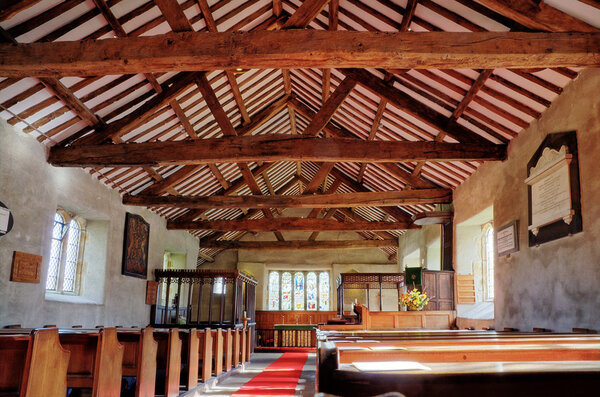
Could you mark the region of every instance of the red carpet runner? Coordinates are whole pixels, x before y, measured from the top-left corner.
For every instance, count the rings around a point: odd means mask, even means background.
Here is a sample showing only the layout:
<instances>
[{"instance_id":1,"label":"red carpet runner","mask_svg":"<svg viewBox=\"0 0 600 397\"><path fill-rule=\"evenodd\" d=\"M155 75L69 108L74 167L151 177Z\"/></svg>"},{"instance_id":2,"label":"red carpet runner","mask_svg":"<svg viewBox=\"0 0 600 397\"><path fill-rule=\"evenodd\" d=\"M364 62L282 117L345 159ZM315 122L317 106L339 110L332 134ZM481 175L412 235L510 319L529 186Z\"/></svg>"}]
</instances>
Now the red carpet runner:
<instances>
[{"instance_id":1,"label":"red carpet runner","mask_svg":"<svg viewBox=\"0 0 600 397\"><path fill-rule=\"evenodd\" d=\"M285 352L281 357L271 364L263 371L248 382L232 395L237 397L248 396L294 396L296 387L298 383L304 365L308 357L308 353L304 352Z\"/></svg>"}]
</instances>

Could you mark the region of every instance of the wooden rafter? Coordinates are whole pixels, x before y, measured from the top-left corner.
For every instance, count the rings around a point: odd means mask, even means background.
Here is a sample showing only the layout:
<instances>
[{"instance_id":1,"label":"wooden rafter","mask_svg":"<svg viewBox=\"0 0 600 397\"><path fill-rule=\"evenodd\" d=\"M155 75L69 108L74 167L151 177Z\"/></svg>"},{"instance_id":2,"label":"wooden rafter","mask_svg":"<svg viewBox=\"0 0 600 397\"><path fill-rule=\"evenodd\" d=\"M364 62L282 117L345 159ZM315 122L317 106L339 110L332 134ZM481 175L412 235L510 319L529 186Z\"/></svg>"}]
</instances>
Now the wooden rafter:
<instances>
[{"instance_id":1,"label":"wooden rafter","mask_svg":"<svg viewBox=\"0 0 600 397\"><path fill-rule=\"evenodd\" d=\"M286 68L379 68L389 69L426 68L473 68L478 69L556 67L599 67L600 33L491 32L378 32L290 30L280 31L223 32L219 33L188 32L142 37L133 37L92 41L0 44L0 75L5 77L60 76L76 76L184 71L221 70L231 68L255 69ZM280 46L290 42L297 43L292 46Z\"/></svg>"},{"instance_id":2,"label":"wooden rafter","mask_svg":"<svg viewBox=\"0 0 600 397\"><path fill-rule=\"evenodd\" d=\"M2 8L0 11L0 22L9 19L15 15L38 3L41 0L6 0L1 2Z\"/></svg>"},{"instance_id":3,"label":"wooden rafter","mask_svg":"<svg viewBox=\"0 0 600 397\"><path fill-rule=\"evenodd\" d=\"M597 32L598 29L576 18L538 0L477 0L482 4L491 9L531 29L544 31L561 32Z\"/></svg>"},{"instance_id":4,"label":"wooden rafter","mask_svg":"<svg viewBox=\"0 0 600 397\"><path fill-rule=\"evenodd\" d=\"M77 167L111 166L116 167L133 166L245 162L272 161L359 162L388 163L425 160L432 161L481 160L491 161L504 159L506 154L506 146L474 143L465 144L438 142L386 141L366 141L355 139L324 138L284 135L267 135L263 136L231 137L185 141L175 141L96 145L83 145L65 148L56 146L51 149L48 160L52 165Z\"/></svg>"},{"instance_id":5,"label":"wooden rafter","mask_svg":"<svg viewBox=\"0 0 600 397\"><path fill-rule=\"evenodd\" d=\"M233 196L171 196L127 195L123 197L123 203L127 205L150 206L170 206L201 209L220 208L249 208L254 209L277 208L339 208L369 206L389 206L427 204L450 203L452 199L452 191L448 189L416 189L396 191L344 193L321 194L317 195L306 193L300 196L285 195L281 196L271 195L267 196L259 195L260 190L253 177L248 176L253 195ZM244 175L252 175L248 169Z\"/></svg>"},{"instance_id":6,"label":"wooden rafter","mask_svg":"<svg viewBox=\"0 0 600 397\"><path fill-rule=\"evenodd\" d=\"M411 225L404 222L340 222L336 220L326 219L283 217L275 219L228 220L208 220L189 222L185 223L183 222L171 221L167 223L167 229L174 230L203 230L226 231L259 232L302 231L370 231L403 230L411 228Z\"/></svg>"},{"instance_id":7,"label":"wooden rafter","mask_svg":"<svg viewBox=\"0 0 600 397\"><path fill-rule=\"evenodd\" d=\"M309 249L314 250L337 249L362 249L375 248L398 247L398 239L392 239L390 240L346 240L324 241L306 241L302 240L280 241L214 241L200 240L200 248L229 249L260 250L294 250Z\"/></svg>"},{"instance_id":8,"label":"wooden rafter","mask_svg":"<svg viewBox=\"0 0 600 397\"><path fill-rule=\"evenodd\" d=\"M282 29L299 28L306 28L313 20L323 9L325 7L329 0L305 0L302 4L294 13L283 26Z\"/></svg>"}]
</instances>

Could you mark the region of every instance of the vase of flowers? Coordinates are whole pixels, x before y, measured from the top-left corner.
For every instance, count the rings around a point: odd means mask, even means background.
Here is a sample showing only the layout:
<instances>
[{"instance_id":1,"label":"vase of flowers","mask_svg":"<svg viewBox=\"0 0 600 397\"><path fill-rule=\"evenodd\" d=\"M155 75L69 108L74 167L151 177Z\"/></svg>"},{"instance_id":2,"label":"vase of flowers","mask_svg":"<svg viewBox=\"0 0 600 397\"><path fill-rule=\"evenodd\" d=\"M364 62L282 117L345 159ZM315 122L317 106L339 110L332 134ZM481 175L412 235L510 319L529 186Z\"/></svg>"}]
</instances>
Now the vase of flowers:
<instances>
[{"instance_id":1,"label":"vase of flowers","mask_svg":"<svg viewBox=\"0 0 600 397\"><path fill-rule=\"evenodd\" d=\"M413 290L405 293L401 294L399 301L400 304L406 306L407 310L412 311L421 311L428 303L430 298L427 296L426 292L421 292L415 288Z\"/></svg>"}]
</instances>

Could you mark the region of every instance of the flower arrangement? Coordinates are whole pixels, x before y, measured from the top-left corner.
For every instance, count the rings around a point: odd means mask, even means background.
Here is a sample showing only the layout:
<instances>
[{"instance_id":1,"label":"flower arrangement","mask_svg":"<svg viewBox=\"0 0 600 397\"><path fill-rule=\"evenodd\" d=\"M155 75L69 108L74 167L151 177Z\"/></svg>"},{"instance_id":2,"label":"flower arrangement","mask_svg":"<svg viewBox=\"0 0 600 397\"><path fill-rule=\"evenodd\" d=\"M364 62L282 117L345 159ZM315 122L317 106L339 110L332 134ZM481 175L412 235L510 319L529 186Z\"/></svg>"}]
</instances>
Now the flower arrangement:
<instances>
[{"instance_id":1,"label":"flower arrangement","mask_svg":"<svg viewBox=\"0 0 600 397\"><path fill-rule=\"evenodd\" d=\"M399 302L403 305L407 307L408 310L414 310L419 311L423 309L428 303L430 298L428 297L426 292L422 293L416 288L411 291L401 294Z\"/></svg>"}]
</instances>

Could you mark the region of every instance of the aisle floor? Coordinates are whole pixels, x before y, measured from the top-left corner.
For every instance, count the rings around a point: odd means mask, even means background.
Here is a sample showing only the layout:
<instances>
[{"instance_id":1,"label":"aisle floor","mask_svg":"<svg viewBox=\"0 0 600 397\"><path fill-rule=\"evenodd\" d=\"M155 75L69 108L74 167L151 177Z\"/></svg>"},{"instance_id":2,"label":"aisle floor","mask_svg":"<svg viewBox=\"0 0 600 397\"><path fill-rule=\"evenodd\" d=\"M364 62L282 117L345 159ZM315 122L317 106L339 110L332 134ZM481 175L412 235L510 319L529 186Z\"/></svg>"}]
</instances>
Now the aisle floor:
<instances>
[{"instance_id":1,"label":"aisle floor","mask_svg":"<svg viewBox=\"0 0 600 397\"><path fill-rule=\"evenodd\" d=\"M251 362L247 364L244 370L233 374L207 391L199 395L203 396L222 397L227 397L239 390L245 384L260 373L267 367L283 355L280 353L253 353ZM316 353L313 352L308 354L308 358L302 370L302 374L297 385L295 396L300 397L311 397L315 395ZM265 389L265 397L269 396L268 391Z\"/></svg>"}]
</instances>

